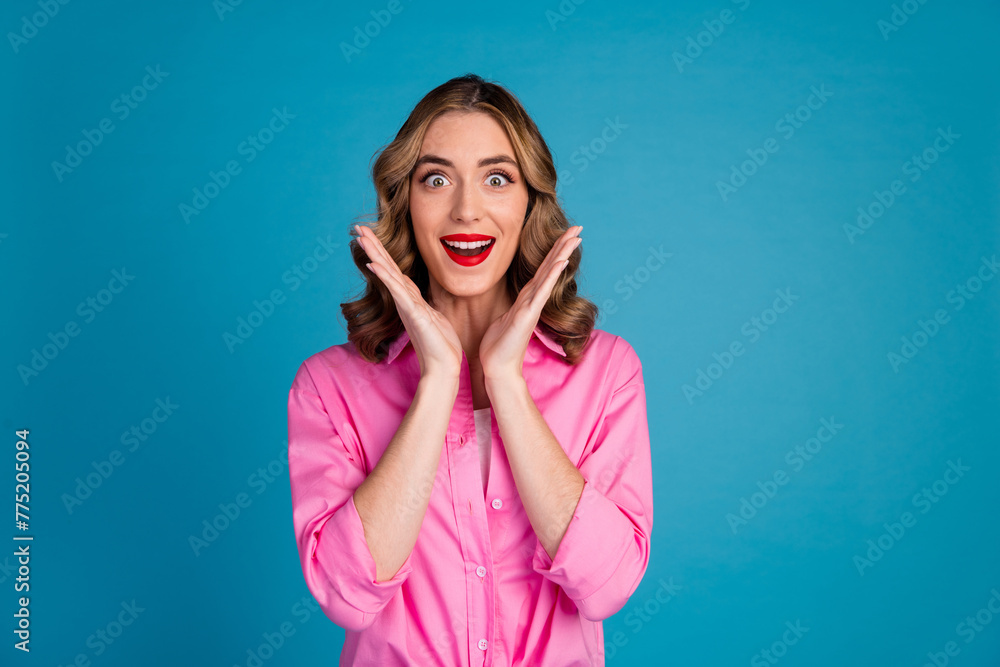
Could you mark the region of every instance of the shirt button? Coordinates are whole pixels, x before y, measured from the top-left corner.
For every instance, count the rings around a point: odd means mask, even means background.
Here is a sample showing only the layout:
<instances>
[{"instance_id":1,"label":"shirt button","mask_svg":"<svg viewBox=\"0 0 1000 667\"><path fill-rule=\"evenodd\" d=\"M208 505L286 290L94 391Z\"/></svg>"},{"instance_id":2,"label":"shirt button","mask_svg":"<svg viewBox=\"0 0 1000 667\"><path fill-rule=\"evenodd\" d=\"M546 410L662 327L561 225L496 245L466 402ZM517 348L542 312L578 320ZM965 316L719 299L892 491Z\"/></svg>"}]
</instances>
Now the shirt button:
<instances>
[{"instance_id":1,"label":"shirt button","mask_svg":"<svg viewBox=\"0 0 1000 667\"><path fill-rule=\"evenodd\" d=\"M494 499L491 504L493 508L498 510L502 508L503 504L502 500L498 498Z\"/></svg>"},{"instance_id":2,"label":"shirt button","mask_svg":"<svg viewBox=\"0 0 1000 667\"><path fill-rule=\"evenodd\" d=\"M485 651L488 646L488 641L484 639L480 639L478 643L478 648L481 650Z\"/></svg>"},{"instance_id":3,"label":"shirt button","mask_svg":"<svg viewBox=\"0 0 1000 667\"><path fill-rule=\"evenodd\" d=\"M485 576L487 572L485 567L481 566L480 566L476 568L476 573L480 578L485 577Z\"/></svg>"}]
</instances>

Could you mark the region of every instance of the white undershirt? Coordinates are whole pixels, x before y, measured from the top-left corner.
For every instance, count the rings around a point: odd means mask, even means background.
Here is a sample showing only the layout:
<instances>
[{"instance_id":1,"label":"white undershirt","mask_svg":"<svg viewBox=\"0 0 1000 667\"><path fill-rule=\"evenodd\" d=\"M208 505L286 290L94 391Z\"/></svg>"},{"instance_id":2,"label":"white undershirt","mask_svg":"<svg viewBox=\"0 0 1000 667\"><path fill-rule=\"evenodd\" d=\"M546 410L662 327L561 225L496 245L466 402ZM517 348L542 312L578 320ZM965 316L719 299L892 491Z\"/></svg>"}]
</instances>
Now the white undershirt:
<instances>
[{"instance_id":1,"label":"white undershirt","mask_svg":"<svg viewBox=\"0 0 1000 667\"><path fill-rule=\"evenodd\" d=\"M480 463L484 495L485 497L489 473L490 459L492 442L491 408L487 407L473 411L475 420L477 439L479 446Z\"/></svg>"}]
</instances>

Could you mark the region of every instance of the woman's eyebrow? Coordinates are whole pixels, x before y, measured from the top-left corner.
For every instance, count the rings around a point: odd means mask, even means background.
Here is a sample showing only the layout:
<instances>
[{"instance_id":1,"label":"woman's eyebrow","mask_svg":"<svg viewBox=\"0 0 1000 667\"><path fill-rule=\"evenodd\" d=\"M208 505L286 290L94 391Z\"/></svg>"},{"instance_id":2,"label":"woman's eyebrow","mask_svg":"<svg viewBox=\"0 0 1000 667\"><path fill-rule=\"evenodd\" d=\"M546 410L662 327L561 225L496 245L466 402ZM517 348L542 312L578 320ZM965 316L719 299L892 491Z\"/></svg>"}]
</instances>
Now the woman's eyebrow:
<instances>
[{"instance_id":1,"label":"woman's eyebrow","mask_svg":"<svg viewBox=\"0 0 1000 667\"><path fill-rule=\"evenodd\" d=\"M456 167L452 162L442 157L432 154L425 154L418 159L413 168L417 168L424 164L437 164L452 168ZM495 164L508 163L516 167L518 166L516 161L512 158L503 154L485 158L480 160L477 166L482 167Z\"/></svg>"}]
</instances>

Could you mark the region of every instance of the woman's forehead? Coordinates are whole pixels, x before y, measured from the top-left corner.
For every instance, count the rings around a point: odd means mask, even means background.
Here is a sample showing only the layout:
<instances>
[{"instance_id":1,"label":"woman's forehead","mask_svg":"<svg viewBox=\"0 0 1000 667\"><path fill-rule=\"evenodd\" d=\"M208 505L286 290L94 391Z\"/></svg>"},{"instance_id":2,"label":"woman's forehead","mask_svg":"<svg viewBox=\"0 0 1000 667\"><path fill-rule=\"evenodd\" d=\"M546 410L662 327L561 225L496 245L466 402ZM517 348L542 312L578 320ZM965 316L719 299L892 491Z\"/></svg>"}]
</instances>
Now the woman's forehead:
<instances>
[{"instance_id":1,"label":"woman's forehead","mask_svg":"<svg viewBox=\"0 0 1000 667\"><path fill-rule=\"evenodd\" d=\"M505 130L496 119L484 112L469 112L449 111L434 119L429 126L422 142L421 153L434 153L440 155L444 152L449 151L469 158L478 159L488 153L493 156L500 148L513 155L513 148Z\"/></svg>"}]
</instances>

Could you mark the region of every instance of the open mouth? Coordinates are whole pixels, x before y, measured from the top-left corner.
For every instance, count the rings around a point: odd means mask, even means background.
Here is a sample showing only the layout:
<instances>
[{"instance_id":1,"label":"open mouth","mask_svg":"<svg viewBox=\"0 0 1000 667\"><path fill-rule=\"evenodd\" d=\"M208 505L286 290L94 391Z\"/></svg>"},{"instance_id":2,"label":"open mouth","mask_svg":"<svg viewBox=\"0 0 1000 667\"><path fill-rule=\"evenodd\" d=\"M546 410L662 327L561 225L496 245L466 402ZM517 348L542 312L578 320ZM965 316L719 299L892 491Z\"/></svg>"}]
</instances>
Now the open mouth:
<instances>
[{"instance_id":1,"label":"open mouth","mask_svg":"<svg viewBox=\"0 0 1000 667\"><path fill-rule=\"evenodd\" d=\"M469 257L478 255L487 251L494 243L496 239L491 239L486 241L464 242L442 241L448 250L461 256Z\"/></svg>"},{"instance_id":2,"label":"open mouth","mask_svg":"<svg viewBox=\"0 0 1000 667\"><path fill-rule=\"evenodd\" d=\"M450 259L459 265L469 267L475 266L486 260L495 244L496 238L479 234L452 234L440 238L441 243Z\"/></svg>"}]
</instances>

